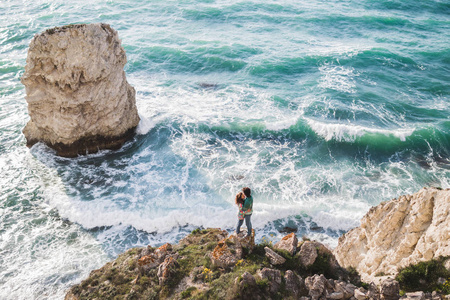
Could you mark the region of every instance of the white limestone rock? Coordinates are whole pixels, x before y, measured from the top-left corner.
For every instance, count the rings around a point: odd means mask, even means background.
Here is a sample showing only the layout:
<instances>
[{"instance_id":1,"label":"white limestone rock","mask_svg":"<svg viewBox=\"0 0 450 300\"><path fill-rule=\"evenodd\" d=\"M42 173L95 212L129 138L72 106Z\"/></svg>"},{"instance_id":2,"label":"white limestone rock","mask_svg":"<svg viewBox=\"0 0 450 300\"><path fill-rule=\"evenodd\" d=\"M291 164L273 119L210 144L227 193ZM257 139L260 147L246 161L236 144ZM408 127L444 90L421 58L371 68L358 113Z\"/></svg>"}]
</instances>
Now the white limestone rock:
<instances>
[{"instance_id":1,"label":"white limestone rock","mask_svg":"<svg viewBox=\"0 0 450 300\"><path fill-rule=\"evenodd\" d=\"M341 267L354 267L361 274L362 280L368 282L377 281L375 275L383 273L390 275L396 275L398 268L439 257L440 256L450 256L450 189L442 190L434 188L424 188L412 195L407 195L382 203L375 207L371 208L361 221L361 226L350 231L340 237L338 245L333 251Z\"/></svg>"},{"instance_id":2,"label":"white limestone rock","mask_svg":"<svg viewBox=\"0 0 450 300\"><path fill-rule=\"evenodd\" d=\"M123 68L126 63L126 55L116 31L106 24L81 24L53 28L36 35L30 43L25 70L21 80L25 86L30 120L23 131L29 146L41 141L55 149L58 155L69 157L98 151L100 149L116 149L121 147L126 140L132 136L140 120L137 112L134 88L128 84Z\"/></svg>"}]
</instances>

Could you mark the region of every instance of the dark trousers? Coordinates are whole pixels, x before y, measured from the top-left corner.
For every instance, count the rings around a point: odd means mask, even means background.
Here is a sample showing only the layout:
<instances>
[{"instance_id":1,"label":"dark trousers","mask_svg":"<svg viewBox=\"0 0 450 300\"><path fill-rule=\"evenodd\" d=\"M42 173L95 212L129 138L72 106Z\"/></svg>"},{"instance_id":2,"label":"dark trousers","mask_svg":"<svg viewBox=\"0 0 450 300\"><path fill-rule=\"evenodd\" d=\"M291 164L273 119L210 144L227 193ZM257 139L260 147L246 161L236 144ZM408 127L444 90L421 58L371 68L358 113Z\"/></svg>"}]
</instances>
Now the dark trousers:
<instances>
[{"instance_id":1,"label":"dark trousers","mask_svg":"<svg viewBox=\"0 0 450 300\"><path fill-rule=\"evenodd\" d=\"M247 227L247 236L251 236L252 232L252 226L250 218L251 218L251 214L249 215L245 215L244 219ZM237 226L236 229L236 233L239 234L240 232L240 228L242 225L244 221L244 220L238 220Z\"/></svg>"}]
</instances>

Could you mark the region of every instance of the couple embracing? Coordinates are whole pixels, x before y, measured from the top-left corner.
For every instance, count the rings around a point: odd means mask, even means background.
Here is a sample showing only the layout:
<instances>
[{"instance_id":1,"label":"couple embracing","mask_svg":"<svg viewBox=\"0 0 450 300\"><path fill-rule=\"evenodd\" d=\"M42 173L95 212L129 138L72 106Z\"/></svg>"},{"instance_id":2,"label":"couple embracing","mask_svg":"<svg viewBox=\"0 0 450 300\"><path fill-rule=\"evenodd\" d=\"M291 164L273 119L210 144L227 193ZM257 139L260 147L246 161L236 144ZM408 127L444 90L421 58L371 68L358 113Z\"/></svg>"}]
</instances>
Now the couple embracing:
<instances>
[{"instance_id":1,"label":"couple embracing","mask_svg":"<svg viewBox=\"0 0 450 300\"><path fill-rule=\"evenodd\" d=\"M247 228L247 237L251 236L252 232L252 225L250 220L252 213L253 199L251 195L251 191L249 187L244 187L241 192L236 195L235 201L239 208L238 219L236 230L236 234L240 234L240 228L245 220Z\"/></svg>"}]
</instances>

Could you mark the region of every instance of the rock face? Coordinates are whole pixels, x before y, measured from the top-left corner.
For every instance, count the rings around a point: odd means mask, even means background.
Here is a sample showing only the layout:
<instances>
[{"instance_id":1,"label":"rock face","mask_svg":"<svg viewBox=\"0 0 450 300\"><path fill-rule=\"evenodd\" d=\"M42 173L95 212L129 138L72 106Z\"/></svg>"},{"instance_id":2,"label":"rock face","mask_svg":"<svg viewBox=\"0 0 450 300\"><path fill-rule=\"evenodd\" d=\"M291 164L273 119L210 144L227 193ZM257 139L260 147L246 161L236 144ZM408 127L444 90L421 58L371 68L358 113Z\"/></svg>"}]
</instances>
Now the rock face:
<instances>
[{"instance_id":1,"label":"rock face","mask_svg":"<svg viewBox=\"0 0 450 300\"><path fill-rule=\"evenodd\" d=\"M298 239L294 233L290 233L284 237L277 243L274 246L274 248L287 251L292 255L294 255L298 244Z\"/></svg>"},{"instance_id":2,"label":"rock face","mask_svg":"<svg viewBox=\"0 0 450 300\"><path fill-rule=\"evenodd\" d=\"M309 241L305 241L302 245L299 252L299 257L301 264L307 267L308 266L312 265L315 261L318 255L317 252L316 247L313 242Z\"/></svg>"},{"instance_id":3,"label":"rock face","mask_svg":"<svg viewBox=\"0 0 450 300\"><path fill-rule=\"evenodd\" d=\"M254 240L254 230L252 235L248 237L243 235L231 235L226 237L220 241L211 253L210 256L213 265L217 267L226 268L231 268L242 258L244 249L245 247L250 253L255 245Z\"/></svg>"},{"instance_id":4,"label":"rock face","mask_svg":"<svg viewBox=\"0 0 450 300\"><path fill-rule=\"evenodd\" d=\"M116 31L106 24L82 24L53 28L35 36L30 43L25 71L21 80L26 88L29 115L31 119L23 130L29 147L40 141L55 149L58 155L71 157L80 154L92 153L102 149L119 149L125 141L133 135L136 127L140 121L135 102L135 90L127 82L123 68L126 62L126 56Z\"/></svg>"},{"instance_id":5,"label":"rock face","mask_svg":"<svg viewBox=\"0 0 450 300\"><path fill-rule=\"evenodd\" d=\"M369 282L375 279L376 274L396 275L398 267L403 267L419 262L450 255L450 189L444 190L433 188L425 188L412 195L402 196L374 207L361 219L361 226L352 230L340 237L339 243L334 252L339 264L344 267L355 267L360 274L363 280Z\"/></svg>"},{"instance_id":6,"label":"rock face","mask_svg":"<svg viewBox=\"0 0 450 300\"><path fill-rule=\"evenodd\" d=\"M280 265L285 263L286 261L287 260L268 247L266 247L264 248L265 252L265 256L269 258L271 264L274 265Z\"/></svg>"}]
</instances>

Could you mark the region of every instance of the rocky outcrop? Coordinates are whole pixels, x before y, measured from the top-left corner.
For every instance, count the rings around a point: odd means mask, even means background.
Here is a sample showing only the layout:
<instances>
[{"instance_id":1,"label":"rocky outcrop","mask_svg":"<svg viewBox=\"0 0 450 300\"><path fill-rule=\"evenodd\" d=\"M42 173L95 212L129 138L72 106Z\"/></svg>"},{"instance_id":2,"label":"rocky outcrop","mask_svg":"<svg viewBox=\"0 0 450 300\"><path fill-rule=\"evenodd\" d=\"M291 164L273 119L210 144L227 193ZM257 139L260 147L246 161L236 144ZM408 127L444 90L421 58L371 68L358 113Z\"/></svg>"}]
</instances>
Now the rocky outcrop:
<instances>
[{"instance_id":1,"label":"rocky outcrop","mask_svg":"<svg viewBox=\"0 0 450 300\"><path fill-rule=\"evenodd\" d=\"M313 242L309 241L306 241L301 245L300 250L298 256L301 263L303 265L307 267L313 264L318 256L316 247L315 246Z\"/></svg>"},{"instance_id":2,"label":"rocky outcrop","mask_svg":"<svg viewBox=\"0 0 450 300\"><path fill-rule=\"evenodd\" d=\"M340 265L344 267L354 267L361 275L363 281L370 282L377 279L377 275L395 275L399 268L436 258L440 256L450 256L450 189L442 190L435 188L424 188L415 194L402 196L374 207L361 219L361 226L350 231L340 237L338 245L334 251L336 257Z\"/></svg>"},{"instance_id":3,"label":"rocky outcrop","mask_svg":"<svg viewBox=\"0 0 450 300\"><path fill-rule=\"evenodd\" d=\"M231 268L236 264L238 260L242 258L244 249L247 249L248 253L252 251L255 245L254 240L254 230L251 236L246 236L246 234L231 235L218 242L217 246L214 249L210 255L211 260L213 265L217 267L225 268Z\"/></svg>"},{"instance_id":4,"label":"rocky outcrop","mask_svg":"<svg viewBox=\"0 0 450 300\"><path fill-rule=\"evenodd\" d=\"M282 280L282 278L280 270L267 268L263 268L257 272L257 276L261 279L263 280L267 280L268 283L269 293L276 294L279 290L281 286Z\"/></svg>"},{"instance_id":5,"label":"rocky outcrop","mask_svg":"<svg viewBox=\"0 0 450 300\"><path fill-rule=\"evenodd\" d=\"M218 229L207 229L203 230L195 230L176 245L165 244L158 248L148 247L131 249L100 269L92 271L89 277L71 288L66 295L66 300L91 299L304 299L333 299L342 300L359 299L399 299L399 283L391 279L384 280L379 289L375 284L363 285L360 281L354 280L343 270L336 269L325 247L318 242L310 241L316 248L317 260L308 268L300 264L297 255L293 256L286 251L276 249L269 245L254 245L250 248L243 242L246 238L235 235L230 235L225 231ZM213 261L213 253L225 246L233 257L233 263L215 265ZM265 247L286 260L281 265L270 265L264 251ZM433 300L443 299L440 294L434 293ZM417 299L413 294L408 294L410 299ZM242 251L238 254L239 246Z\"/></svg>"},{"instance_id":6,"label":"rocky outcrop","mask_svg":"<svg viewBox=\"0 0 450 300\"><path fill-rule=\"evenodd\" d=\"M290 233L284 237L277 243L274 246L275 249L278 249L287 251L290 255L294 255L296 251L298 243L298 239L294 233Z\"/></svg>"},{"instance_id":7,"label":"rocky outcrop","mask_svg":"<svg viewBox=\"0 0 450 300\"><path fill-rule=\"evenodd\" d=\"M127 82L123 68L126 62L126 56L116 31L106 24L81 24L53 28L35 36L30 43L24 75L21 79L25 86L30 120L23 131L27 140L27 145L31 146L40 141L55 149L58 155L69 157L98 151L100 149L116 149L121 147L126 140L132 136L139 121L135 100L135 90Z\"/></svg>"},{"instance_id":8,"label":"rocky outcrop","mask_svg":"<svg viewBox=\"0 0 450 300\"><path fill-rule=\"evenodd\" d=\"M108 299L112 298L125 299L252 299L277 299L281 298L292 299L309 295L320 295L324 297L332 294L339 297L339 284L333 285L321 274L319 283L315 283L318 275L314 275L316 271L300 264L298 257L291 255L288 251L277 249L269 245L255 245L254 240L254 231L251 236L231 234L219 229L209 229L205 230L195 230L176 245L164 244L158 248L148 247L131 249L100 269L92 271L89 278L69 290L65 299ZM323 251L317 250L317 257L321 258L318 271L337 278L343 274L333 273L327 256L322 258ZM280 264L270 264L266 256L267 251L280 259ZM291 234L281 240L291 242L298 239ZM326 280L327 292L319 286ZM317 249L321 248L321 243L312 242ZM353 295L341 293L349 299ZM292 252L299 252L298 247ZM344 287L348 283L341 283ZM310 283L308 288L305 282Z\"/></svg>"},{"instance_id":9,"label":"rocky outcrop","mask_svg":"<svg viewBox=\"0 0 450 300\"><path fill-rule=\"evenodd\" d=\"M286 261L286 259L280 255L278 254L273 250L268 247L266 247L264 248L265 252L265 256L270 259L269 260L272 265L280 265L285 263Z\"/></svg>"}]
</instances>

